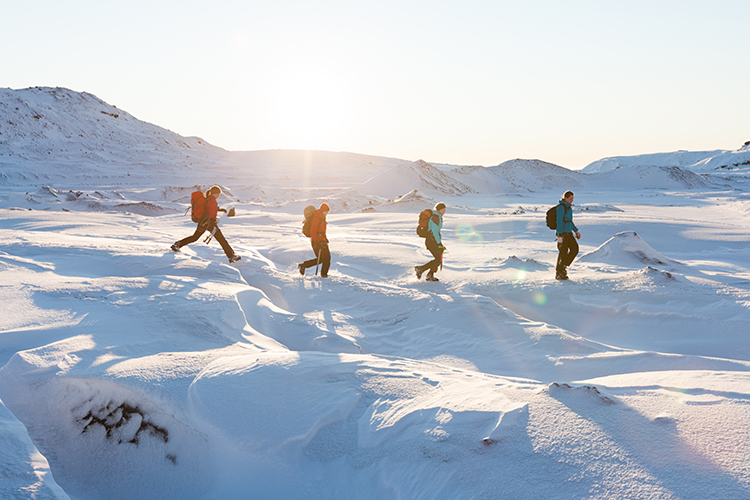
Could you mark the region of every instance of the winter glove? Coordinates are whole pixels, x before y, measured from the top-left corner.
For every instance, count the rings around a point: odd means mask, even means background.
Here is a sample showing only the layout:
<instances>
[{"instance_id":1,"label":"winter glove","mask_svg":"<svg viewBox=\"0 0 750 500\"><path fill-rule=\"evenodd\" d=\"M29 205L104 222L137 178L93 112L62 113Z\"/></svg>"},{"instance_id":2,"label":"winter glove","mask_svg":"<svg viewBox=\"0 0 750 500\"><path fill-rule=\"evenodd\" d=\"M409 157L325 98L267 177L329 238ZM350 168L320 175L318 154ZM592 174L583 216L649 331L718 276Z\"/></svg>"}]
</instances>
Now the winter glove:
<instances>
[{"instance_id":1,"label":"winter glove","mask_svg":"<svg viewBox=\"0 0 750 500\"><path fill-rule=\"evenodd\" d=\"M562 244L563 240L563 237L559 235L556 238L557 245L558 244Z\"/></svg>"},{"instance_id":2,"label":"winter glove","mask_svg":"<svg viewBox=\"0 0 750 500\"><path fill-rule=\"evenodd\" d=\"M581 237L581 235L579 231L576 231L575 233L575 237L578 239L582 238Z\"/></svg>"}]
</instances>

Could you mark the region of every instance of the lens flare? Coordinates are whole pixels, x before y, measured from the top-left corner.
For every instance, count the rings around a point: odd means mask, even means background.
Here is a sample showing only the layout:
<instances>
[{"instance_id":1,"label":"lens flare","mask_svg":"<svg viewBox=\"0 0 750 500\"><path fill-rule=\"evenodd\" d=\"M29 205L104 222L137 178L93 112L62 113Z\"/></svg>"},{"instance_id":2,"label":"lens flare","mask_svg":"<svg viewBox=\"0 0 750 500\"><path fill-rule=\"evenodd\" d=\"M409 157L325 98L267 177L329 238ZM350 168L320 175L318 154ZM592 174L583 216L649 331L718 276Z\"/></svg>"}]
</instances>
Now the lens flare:
<instances>
[{"instance_id":1,"label":"lens flare","mask_svg":"<svg viewBox=\"0 0 750 500\"><path fill-rule=\"evenodd\" d=\"M537 292L533 294L532 299L537 305L545 305L547 301L547 299L546 295L542 292Z\"/></svg>"},{"instance_id":2,"label":"lens flare","mask_svg":"<svg viewBox=\"0 0 750 500\"><path fill-rule=\"evenodd\" d=\"M515 281L523 281L526 277L526 271L523 269L519 269L514 280Z\"/></svg>"},{"instance_id":3,"label":"lens flare","mask_svg":"<svg viewBox=\"0 0 750 500\"><path fill-rule=\"evenodd\" d=\"M471 224L467 223L460 223L456 228L455 232L458 239L462 242L479 243L483 243L483 238L481 234L475 230L475 229Z\"/></svg>"}]
</instances>

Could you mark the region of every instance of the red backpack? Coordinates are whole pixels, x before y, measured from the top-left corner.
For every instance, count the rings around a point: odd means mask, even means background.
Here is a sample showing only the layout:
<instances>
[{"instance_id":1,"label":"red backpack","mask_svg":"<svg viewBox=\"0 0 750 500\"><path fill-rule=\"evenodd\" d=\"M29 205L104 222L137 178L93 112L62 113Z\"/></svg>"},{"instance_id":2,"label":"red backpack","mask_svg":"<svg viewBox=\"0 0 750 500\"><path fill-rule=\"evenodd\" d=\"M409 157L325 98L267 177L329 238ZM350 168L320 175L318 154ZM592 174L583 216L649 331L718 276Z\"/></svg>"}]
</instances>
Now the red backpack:
<instances>
[{"instance_id":1,"label":"red backpack","mask_svg":"<svg viewBox=\"0 0 750 500\"><path fill-rule=\"evenodd\" d=\"M207 216L206 203L207 199L202 191L197 191L192 193L191 198L191 205L192 209L191 214L192 221L195 223L199 223L203 221Z\"/></svg>"}]
</instances>

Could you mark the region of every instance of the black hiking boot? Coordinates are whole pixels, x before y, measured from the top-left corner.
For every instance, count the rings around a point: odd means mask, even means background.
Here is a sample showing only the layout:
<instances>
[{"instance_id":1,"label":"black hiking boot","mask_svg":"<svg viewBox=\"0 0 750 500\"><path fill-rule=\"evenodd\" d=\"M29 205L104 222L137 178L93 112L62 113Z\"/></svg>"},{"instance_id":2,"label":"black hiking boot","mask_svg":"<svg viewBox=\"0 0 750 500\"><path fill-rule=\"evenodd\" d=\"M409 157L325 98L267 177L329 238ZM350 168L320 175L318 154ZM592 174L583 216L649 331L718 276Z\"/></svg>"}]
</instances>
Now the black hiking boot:
<instances>
[{"instance_id":1,"label":"black hiking boot","mask_svg":"<svg viewBox=\"0 0 750 500\"><path fill-rule=\"evenodd\" d=\"M569 278L567 274L567 271L565 266L557 266L556 271L556 279L559 280L568 280Z\"/></svg>"},{"instance_id":2,"label":"black hiking boot","mask_svg":"<svg viewBox=\"0 0 750 500\"><path fill-rule=\"evenodd\" d=\"M176 242L170 247L173 252L176 252L180 250L180 247Z\"/></svg>"},{"instance_id":3,"label":"black hiking boot","mask_svg":"<svg viewBox=\"0 0 750 500\"><path fill-rule=\"evenodd\" d=\"M426 281L438 282L439 280L437 277L436 278L432 272L428 273L428 274L426 278Z\"/></svg>"},{"instance_id":4,"label":"black hiking boot","mask_svg":"<svg viewBox=\"0 0 750 500\"><path fill-rule=\"evenodd\" d=\"M299 264L298 265L300 275L304 276L305 274L305 269L304 264L301 263Z\"/></svg>"},{"instance_id":5,"label":"black hiking boot","mask_svg":"<svg viewBox=\"0 0 750 500\"><path fill-rule=\"evenodd\" d=\"M414 266L414 269L416 273L416 276L418 280L422 278L421 277L424 271L420 266Z\"/></svg>"},{"instance_id":6,"label":"black hiking boot","mask_svg":"<svg viewBox=\"0 0 750 500\"><path fill-rule=\"evenodd\" d=\"M228 257L229 263L233 263L238 261L241 260L241 256L235 254L230 257Z\"/></svg>"}]
</instances>

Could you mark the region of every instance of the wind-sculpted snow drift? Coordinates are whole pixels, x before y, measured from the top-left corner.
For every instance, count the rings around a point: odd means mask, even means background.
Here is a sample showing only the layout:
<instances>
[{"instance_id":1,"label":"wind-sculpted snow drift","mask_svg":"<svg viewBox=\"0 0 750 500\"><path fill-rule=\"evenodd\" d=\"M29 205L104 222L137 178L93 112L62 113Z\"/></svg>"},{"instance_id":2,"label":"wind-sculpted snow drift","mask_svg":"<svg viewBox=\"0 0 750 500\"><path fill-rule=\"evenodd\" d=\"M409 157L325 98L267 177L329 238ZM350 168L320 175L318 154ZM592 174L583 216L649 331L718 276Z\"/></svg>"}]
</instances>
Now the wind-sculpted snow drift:
<instances>
[{"instance_id":1,"label":"wind-sculpted snow drift","mask_svg":"<svg viewBox=\"0 0 750 500\"><path fill-rule=\"evenodd\" d=\"M603 263L626 265L635 263L642 264L651 264L663 266L674 266L680 263L668 258L656 251L639 237L635 231L625 231L616 234L595 250L581 256L579 260L585 262L605 262Z\"/></svg>"},{"instance_id":2,"label":"wind-sculpted snow drift","mask_svg":"<svg viewBox=\"0 0 750 500\"><path fill-rule=\"evenodd\" d=\"M747 246L750 230L742 182L726 177L733 190L714 190L714 181L654 165L588 175L536 160L514 160L495 167L461 167L345 153L291 151L227 152L144 123L88 94L45 88L0 92L0 297L5 311L0 317L0 498L110 499L345 498L365 499L612 498L744 499L750 497L750 367ZM243 261L228 266L219 245L195 243L174 254L168 246L196 228L184 214L191 190L222 184L221 205L234 205L238 214L219 223ZM544 211L558 200L563 188L576 190L575 220L582 232L581 255L570 268L571 282L554 281L555 235L544 226ZM329 277L300 276L296 264L313 256L308 240L301 235L302 207L326 201L332 208L328 221L333 261ZM436 284L417 280L412 267L430 259L415 229L417 212L439 201L448 204L442 236L448 250Z\"/></svg>"}]
</instances>

